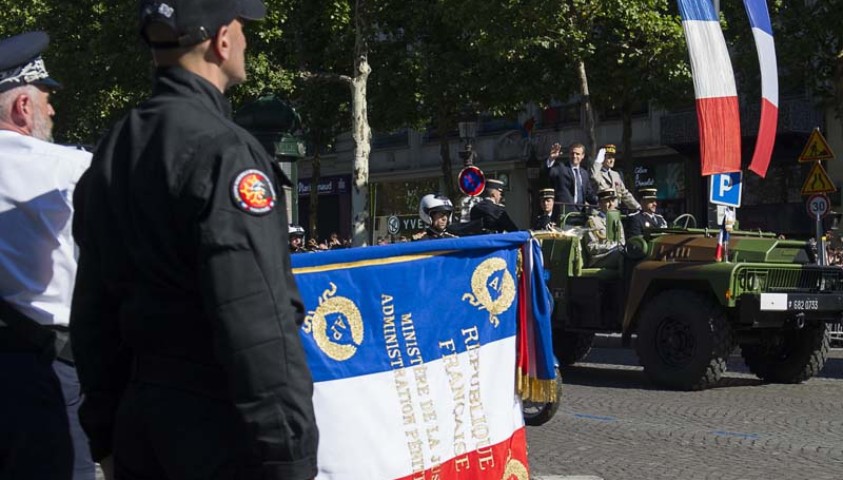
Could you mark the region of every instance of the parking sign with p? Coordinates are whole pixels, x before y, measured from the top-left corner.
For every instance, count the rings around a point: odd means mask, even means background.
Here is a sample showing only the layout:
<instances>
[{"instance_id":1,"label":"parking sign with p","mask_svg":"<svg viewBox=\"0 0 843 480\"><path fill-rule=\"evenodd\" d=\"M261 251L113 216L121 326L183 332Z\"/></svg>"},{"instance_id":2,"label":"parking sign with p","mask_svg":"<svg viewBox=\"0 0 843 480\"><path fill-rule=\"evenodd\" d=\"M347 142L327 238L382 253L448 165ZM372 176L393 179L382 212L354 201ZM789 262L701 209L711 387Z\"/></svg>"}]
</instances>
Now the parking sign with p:
<instances>
[{"instance_id":1,"label":"parking sign with p","mask_svg":"<svg viewBox=\"0 0 843 480\"><path fill-rule=\"evenodd\" d=\"M710 196L709 200L712 204L728 206L737 208L741 205L742 182L742 172L735 172L716 174L711 175L710 192Z\"/></svg>"}]
</instances>

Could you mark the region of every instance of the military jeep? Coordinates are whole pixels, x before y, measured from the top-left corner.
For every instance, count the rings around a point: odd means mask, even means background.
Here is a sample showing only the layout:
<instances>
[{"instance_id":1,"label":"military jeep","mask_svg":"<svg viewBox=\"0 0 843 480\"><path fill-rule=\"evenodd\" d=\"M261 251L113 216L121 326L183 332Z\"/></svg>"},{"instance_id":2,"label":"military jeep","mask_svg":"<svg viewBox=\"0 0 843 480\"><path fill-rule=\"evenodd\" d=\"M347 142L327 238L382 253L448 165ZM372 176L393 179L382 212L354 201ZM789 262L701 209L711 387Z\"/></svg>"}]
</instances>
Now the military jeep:
<instances>
[{"instance_id":1,"label":"military jeep","mask_svg":"<svg viewBox=\"0 0 843 480\"><path fill-rule=\"evenodd\" d=\"M638 358L647 376L658 386L683 390L700 390L716 384L724 373L728 356L737 345L749 370L768 383L800 383L821 371L828 353L830 336L826 323L840 322L843 309L843 268L817 265L815 246L809 241L780 240L772 233L732 231L727 258L716 262L717 229L675 228L646 231L643 236L628 239L620 268L585 268L589 261L580 236L569 233L535 233L541 239L549 287L556 301L553 319L554 349L561 366L570 365L582 360L590 350L595 333L621 333L624 345L631 346L634 334Z\"/></svg>"}]
</instances>

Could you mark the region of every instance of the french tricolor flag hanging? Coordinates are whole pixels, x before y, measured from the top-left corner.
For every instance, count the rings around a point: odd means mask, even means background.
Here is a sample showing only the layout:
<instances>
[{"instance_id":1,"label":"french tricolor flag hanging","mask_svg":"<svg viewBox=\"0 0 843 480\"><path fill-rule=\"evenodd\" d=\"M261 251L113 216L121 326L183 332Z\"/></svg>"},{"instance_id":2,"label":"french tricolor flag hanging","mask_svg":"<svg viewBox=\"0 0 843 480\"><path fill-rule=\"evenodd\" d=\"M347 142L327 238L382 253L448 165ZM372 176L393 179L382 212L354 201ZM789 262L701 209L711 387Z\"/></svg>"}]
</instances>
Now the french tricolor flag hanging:
<instances>
[{"instance_id":1,"label":"french tricolor flag hanging","mask_svg":"<svg viewBox=\"0 0 843 480\"><path fill-rule=\"evenodd\" d=\"M741 167L741 145L739 111L738 102L733 70L723 34L711 0L678 0L683 27L689 48L692 74L695 90L700 137L702 176L739 171Z\"/></svg>"},{"instance_id":2,"label":"french tricolor flag hanging","mask_svg":"<svg viewBox=\"0 0 843 480\"><path fill-rule=\"evenodd\" d=\"M776 52L766 0L744 0L745 7L750 21L755 42L760 65L762 88L762 102L759 129L754 154L749 169L763 178L767 172L772 154L777 129L778 111L778 84Z\"/></svg>"}]
</instances>

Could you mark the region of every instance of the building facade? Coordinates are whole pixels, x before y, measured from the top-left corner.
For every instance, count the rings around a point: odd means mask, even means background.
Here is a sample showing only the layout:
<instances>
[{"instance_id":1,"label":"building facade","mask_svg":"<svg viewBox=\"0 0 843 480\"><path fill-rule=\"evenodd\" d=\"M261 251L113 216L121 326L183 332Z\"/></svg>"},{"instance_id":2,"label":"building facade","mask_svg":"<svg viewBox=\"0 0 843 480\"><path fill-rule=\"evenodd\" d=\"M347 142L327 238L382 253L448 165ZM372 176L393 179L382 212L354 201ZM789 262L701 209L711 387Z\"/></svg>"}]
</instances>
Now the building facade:
<instances>
[{"instance_id":1,"label":"building facade","mask_svg":"<svg viewBox=\"0 0 843 480\"><path fill-rule=\"evenodd\" d=\"M543 109L529 105L516 120L478 117L474 138L461 139L456 128L447 138L454 176L463 168L459 153L469 139L477 155L475 163L488 177L502 179L507 183L506 204L508 212L519 226L527 228L533 210L530 194L541 187L533 169L527 168L532 148L543 165L552 144L557 142L566 147L574 142L587 143L582 107L578 102ZM701 226L709 222L708 183L700 174L698 128L694 109L667 112L644 105L632 117L632 161L618 161L616 168L623 173L629 188L652 186L658 188L661 209L668 221L683 213L693 213ZM764 179L746 172L742 206L738 211L738 220L743 228L769 230L791 235L810 234L810 223L800 191L810 165L796 163L811 130L820 127L834 150L843 154L843 130L838 119L817 109L806 96L781 98L777 139L768 175ZM374 135L369 165L372 242L387 236L394 240L418 230L418 200L425 194L443 191L440 155L440 139L432 132L407 130L391 134ZM343 236L350 236L350 188L345 190L332 188L319 205L319 237L327 236L334 229ZM336 152L321 156L321 178L342 178L349 182L353 159L353 143L350 135L344 135L337 141ZM746 105L741 111L744 165L748 165L754 149L760 105ZM622 122L609 112L598 118L595 132L598 145L613 143L621 147ZM308 158L298 164L299 193L310 183L312 170ZM305 225L309 206L307 197L299 196L299 219ZM828 166L832 179L838 184L843 178L843 167L832 162ZM398 229L388 227L388 217L397 217ZM840 206L839 192L832 200L833 205Z\"/></svg>"}]
</instances>

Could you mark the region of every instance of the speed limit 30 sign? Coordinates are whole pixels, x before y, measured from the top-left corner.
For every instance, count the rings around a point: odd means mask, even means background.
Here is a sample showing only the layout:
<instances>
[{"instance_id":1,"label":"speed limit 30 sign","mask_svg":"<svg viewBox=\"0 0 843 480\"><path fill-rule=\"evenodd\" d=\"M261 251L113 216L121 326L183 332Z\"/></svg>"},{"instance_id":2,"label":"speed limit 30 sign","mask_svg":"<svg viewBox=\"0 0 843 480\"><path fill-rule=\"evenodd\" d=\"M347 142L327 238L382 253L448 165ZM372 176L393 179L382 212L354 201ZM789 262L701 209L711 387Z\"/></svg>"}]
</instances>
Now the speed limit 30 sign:
<instances>
[{"instance_id":1,"label":"speed limit 30 sign","mask_svg":"<svg viewBox=\"0 0 843 480\"><path fill-rule=\"evenodd\" d=\"M809 197L806 203L807 213L814 219L816 216L823 217L830 211L830 201L827 195L823 194L814 194Z\"/></svg>"}]
</instances>

